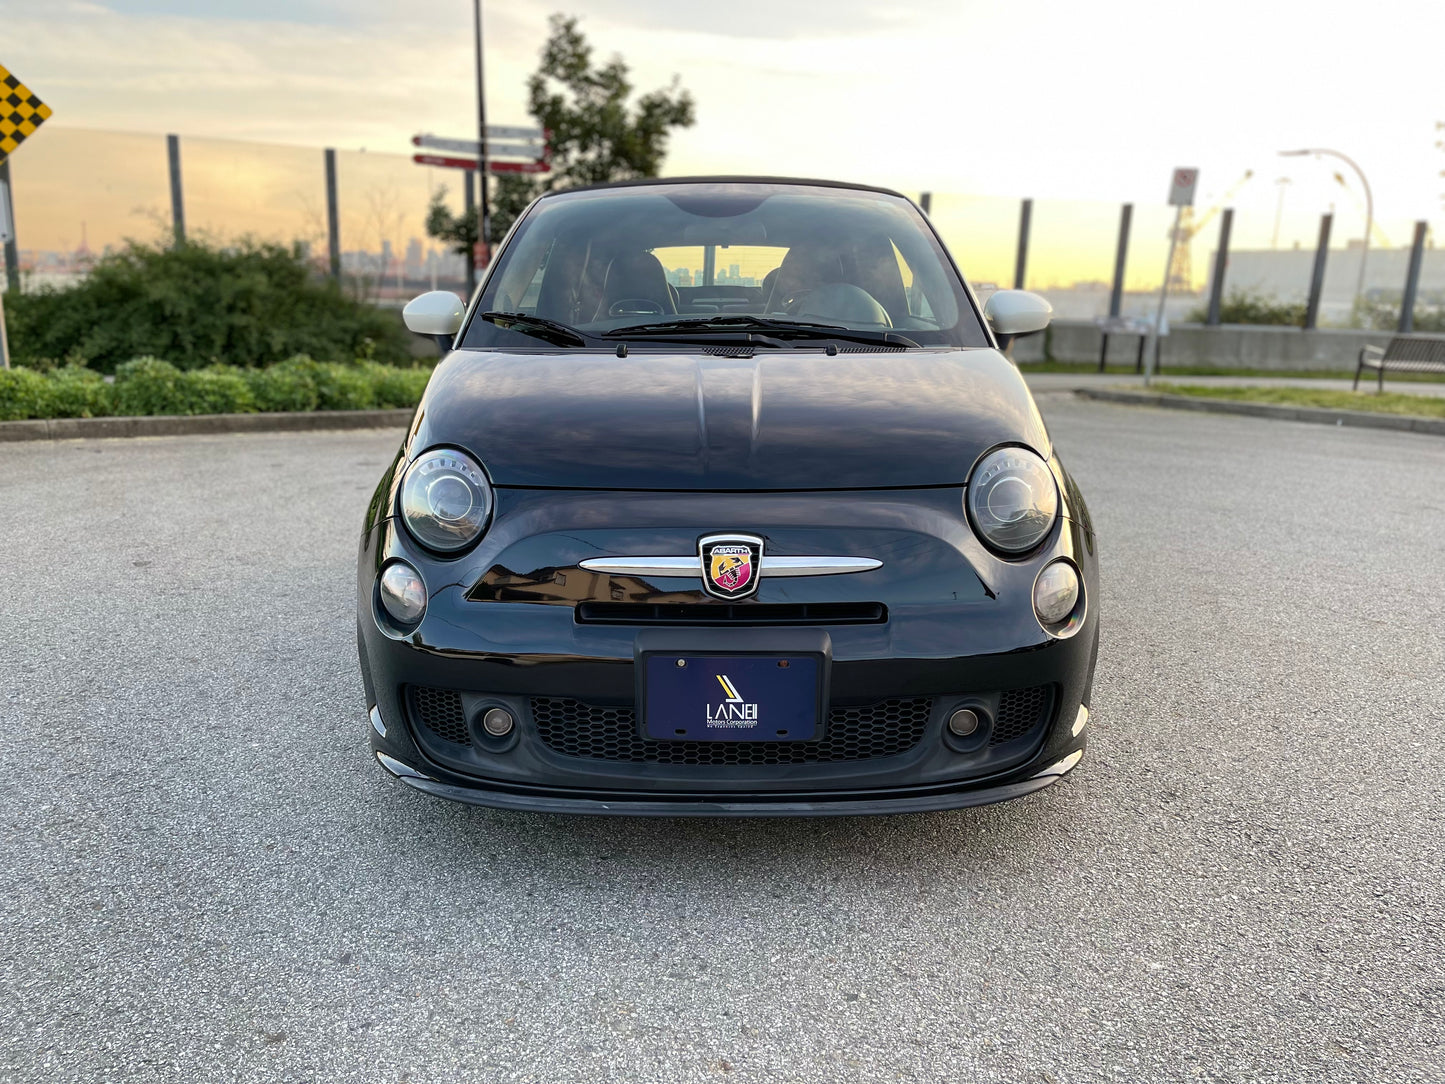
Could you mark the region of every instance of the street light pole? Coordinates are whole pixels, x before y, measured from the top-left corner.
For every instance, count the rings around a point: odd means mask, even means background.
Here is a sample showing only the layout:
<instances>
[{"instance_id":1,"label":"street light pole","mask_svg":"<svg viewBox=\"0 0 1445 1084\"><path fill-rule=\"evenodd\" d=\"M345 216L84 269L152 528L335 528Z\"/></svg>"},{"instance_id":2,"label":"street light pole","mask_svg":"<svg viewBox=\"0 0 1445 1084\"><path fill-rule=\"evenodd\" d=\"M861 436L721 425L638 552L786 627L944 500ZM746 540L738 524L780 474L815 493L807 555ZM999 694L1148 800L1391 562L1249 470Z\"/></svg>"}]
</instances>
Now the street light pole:
<instances>
[{"instance_id":1,"label":"street light pole","mask_svg":"<svg viewBox=\"0 0 1445 1084\"><path fill-rule=\"evenodd\" d=\"M488 168L483 55L482 0L475 0L474 6L475 20L475 60L477 89L479 158L478 177L479 235L480 251L484 258L477 261L478 277L490 260L490 252L488 244L489 211L487 189Z\"/></svg>"},{"instance_id":2,"label":"street light pole","mask_svg":"<svg viewBox=\"0 0 1445 1084\"><path fill-rule=\"evenodd\" d=\"M1308 148L1298 150L1278 152L1282 156L1290 157L1303 156L1330 156L1341 160L1351 167L1360 179L1364 190L1366 202L1366 218L1364 236L1355 296L1355 308L1357 313L1360 299L1363 295L1371 234L1373 227L1373 204L1371 188L1363 171L1355 161L1341 152L1320 148Z\"/></svg>"}]
</instances>

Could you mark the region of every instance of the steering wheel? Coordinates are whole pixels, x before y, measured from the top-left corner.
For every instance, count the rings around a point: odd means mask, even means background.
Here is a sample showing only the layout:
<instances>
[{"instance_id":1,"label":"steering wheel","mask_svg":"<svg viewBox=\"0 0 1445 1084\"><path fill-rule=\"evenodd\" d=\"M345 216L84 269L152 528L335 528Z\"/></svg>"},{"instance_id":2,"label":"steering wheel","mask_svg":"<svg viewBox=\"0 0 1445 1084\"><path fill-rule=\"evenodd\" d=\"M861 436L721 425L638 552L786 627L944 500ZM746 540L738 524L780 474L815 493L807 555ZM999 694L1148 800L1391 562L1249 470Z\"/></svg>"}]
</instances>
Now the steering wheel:
<instances>
[{"instance_id":1,"label":"steering wheel","mask_svg":"<svg viewBox=\"0 0 1445 1084\"><path fill-rule=\"evenodd\" d=\"M654 300L638 298L628 298L615 301L609 306L608 316L647 315L662 315L664 311L662 305Z\"/></svg>"}]
</instances>

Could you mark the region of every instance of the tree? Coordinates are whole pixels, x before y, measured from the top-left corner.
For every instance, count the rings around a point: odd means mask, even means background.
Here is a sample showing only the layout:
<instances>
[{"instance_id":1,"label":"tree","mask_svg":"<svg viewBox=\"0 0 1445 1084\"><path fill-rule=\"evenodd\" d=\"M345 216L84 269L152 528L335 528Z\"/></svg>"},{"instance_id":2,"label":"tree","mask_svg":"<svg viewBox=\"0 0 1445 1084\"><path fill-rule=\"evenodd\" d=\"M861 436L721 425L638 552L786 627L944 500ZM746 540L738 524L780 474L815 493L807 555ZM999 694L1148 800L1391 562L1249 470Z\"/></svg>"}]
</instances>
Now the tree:
<instances>
[{"instance_id":1,"label":"tree","mask_svg":"<svg viewBox=\"0 0 1445 1084\"><path fill-rule=\"evenodd\" d=\"M541 175L504 174L494 186L489 221L490 241L499 241L531 200L543 191L657 175L665 158L671 129L690 127L695 121L694 100L675 75L670 85L643 95L629 105L634 90L627 65L619 55L598 68L593 66L592 50L572 16L552 15L550 36L542 51L540 65L528 81L528 108L537 125L551 132L552 171ZM464 255L479 235L476 220L454 214L444 205L445 189L435 193L425 222L429 236L449 242Z\"/></svg>"}]
</instances>

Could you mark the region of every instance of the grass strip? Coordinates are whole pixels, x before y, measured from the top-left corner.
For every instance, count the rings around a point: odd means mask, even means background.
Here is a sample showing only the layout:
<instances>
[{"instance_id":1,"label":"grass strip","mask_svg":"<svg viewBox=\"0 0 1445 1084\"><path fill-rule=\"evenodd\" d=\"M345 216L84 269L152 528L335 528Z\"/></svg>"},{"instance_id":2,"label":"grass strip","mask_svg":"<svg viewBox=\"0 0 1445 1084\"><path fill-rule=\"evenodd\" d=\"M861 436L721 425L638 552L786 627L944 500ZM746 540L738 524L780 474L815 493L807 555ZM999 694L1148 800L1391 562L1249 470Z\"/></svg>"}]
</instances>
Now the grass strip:
<instances>
[{"instance_id":1,"label":"grass strip","mask_svg":"<svg viewBox=\"0 0 1445 1084\"><path fill-rule=\"evenodd\" d=\"M1163 394L1290 406L1439 418L1445 418L1445 397L1391 393L1380 394L1282 386L1255 387L1249 386L1214 386L1186 385L1156 382L1149 390Z\"/></svg>"},{"instance_id":2,"label":"grass strip","mask_svg":"<svg viewBox=\"0 0 1445 1084\"><path fill-rule=\"evenodd\" d=\"M1354 370L1317 370L1269 369L1234 367L1180 366L1172 365L1156 374L1169 377L1192 376L1211 376L1353 380ZM1047 361L1043 362L1021 362L1018 367L1026 373L1098 374L1097 362L1075 362ZM1393 372L1387 375L1388 382L1429 383L1445 383L1445 374ZM1106 367L1105 375L1139 375L1133 364L1111 364Z\"/></svg>"}]
</instances>

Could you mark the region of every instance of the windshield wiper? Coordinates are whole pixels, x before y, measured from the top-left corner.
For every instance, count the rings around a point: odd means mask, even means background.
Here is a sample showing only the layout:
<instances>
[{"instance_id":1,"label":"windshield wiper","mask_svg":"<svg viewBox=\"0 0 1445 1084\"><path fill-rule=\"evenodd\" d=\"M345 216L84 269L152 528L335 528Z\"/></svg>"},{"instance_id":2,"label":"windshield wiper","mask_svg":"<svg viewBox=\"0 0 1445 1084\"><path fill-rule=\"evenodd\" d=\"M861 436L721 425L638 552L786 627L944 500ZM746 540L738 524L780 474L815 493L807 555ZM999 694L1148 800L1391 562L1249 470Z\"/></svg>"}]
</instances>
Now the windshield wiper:
<instances>
[{"instance_id":1,"label":"windshield wiper","mask_svg":"<svg viewBox=\"0 0 1445 1084\"><path fill-rule=\"evenodd\" d=\"M610 330L601 334L610 337L644 337L656 334L669 337L678 332L756 330L766 330L776 338L837 339L860 343L897 345L918 348L918 343L894 331L847 328L843 326L772 318L758 315L737 314L733 315L679 320L636 325Z\"/></svg>"},{"instance_id":2,"label":"windshield wiper","mask_svg":"<svg viewBox=\"0 0 1445 1084\"><path fill-rule=\"evenodd\" d=\"M502 328L533 336L556 345L587 346L588 338L581 331L562 322L527 314L491 311L480 314L480 318Z\"/></svg>"}]
</instances>

